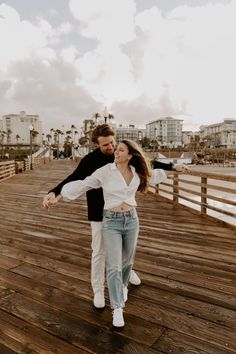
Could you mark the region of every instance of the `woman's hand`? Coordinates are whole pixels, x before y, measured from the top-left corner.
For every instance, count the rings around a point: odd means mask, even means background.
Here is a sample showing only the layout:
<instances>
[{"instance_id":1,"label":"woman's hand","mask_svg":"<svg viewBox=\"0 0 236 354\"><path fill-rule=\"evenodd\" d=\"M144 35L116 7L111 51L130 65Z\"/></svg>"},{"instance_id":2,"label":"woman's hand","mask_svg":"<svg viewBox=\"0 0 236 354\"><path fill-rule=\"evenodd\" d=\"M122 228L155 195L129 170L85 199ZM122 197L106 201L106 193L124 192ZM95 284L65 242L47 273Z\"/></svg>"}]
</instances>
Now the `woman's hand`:
<instances>
[{"instance_id":1,"label":"woman's hand","mask_svg":"<svg viewBox=\"0 0 236 354\"><path fill-rule=\"evenodd\" d=\"M45 209L49 209L52 205L56 204L61 198L62 200L62 196L59 194L57 197L54 192L50 192L50 193L46 195L43 199L43 203L42 204Z\"/></svg>"}]
</instances>

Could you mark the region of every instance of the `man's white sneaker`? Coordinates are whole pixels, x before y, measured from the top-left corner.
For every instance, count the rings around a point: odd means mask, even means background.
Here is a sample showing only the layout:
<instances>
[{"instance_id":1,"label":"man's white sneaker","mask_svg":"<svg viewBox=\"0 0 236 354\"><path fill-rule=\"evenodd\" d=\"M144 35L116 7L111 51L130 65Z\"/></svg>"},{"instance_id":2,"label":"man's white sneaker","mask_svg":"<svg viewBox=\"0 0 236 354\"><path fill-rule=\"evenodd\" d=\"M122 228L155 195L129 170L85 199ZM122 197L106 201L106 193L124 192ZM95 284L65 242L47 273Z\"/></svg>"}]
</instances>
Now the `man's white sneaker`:
<instances>
[{"instance_id":1,"label":"man's white sneaker","mask_svg":"<svg viewBox=\"0 0 236 354\"><path fill-rule=\"evenodd\" d=\"M141 283L141 281L137 274L136 274L134 270L131 270L131 272L129 282L133 285L140 285Z\"/></svg>"},{"instance_id":2,"label":"man's white sneaker","mask_svg":"<svg viewBox=\"0 0 236 354\"><path fill-rule=\"evenodd\" d=\"M128 298L128 289L125 285L123 288L123 298L124 302L126 302Z\"/></svg>"},{"instance_id":3,"label":"man's white sneaker","mask_svg":"<svg viewBox=\"0 0 236 354\"><path fill-rule=\"evenodd\" d=\"M117 308L113 310L113 326L116 327L123 327L125 323L124 322L123 313L123 309L121 308Z\"/></svg>"},{"instance_id":4,"label":"man's white sneaker","mask_svg":"<svg viewBox=\"0 0 236 354\"><path fill-rule=\"evenodd\" d=\"M105 303L104 292L102 291L98 292L97 291L94 295L94 298L93 303L96 308L103 308L105 307Z\"/></svg>"}]
</instances>

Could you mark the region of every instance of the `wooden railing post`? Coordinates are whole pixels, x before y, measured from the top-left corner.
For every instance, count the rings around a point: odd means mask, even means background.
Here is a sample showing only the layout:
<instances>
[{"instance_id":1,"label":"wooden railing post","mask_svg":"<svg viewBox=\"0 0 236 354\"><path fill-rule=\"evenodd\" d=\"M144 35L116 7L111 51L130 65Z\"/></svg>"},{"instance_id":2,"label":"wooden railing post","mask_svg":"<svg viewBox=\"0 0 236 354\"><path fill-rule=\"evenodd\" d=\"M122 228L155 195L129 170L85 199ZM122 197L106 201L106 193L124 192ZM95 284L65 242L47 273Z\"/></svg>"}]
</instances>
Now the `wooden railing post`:
<instances>
[{"instance_id":1,"label":"wooden railing post","mask_svg":"<svg viewBox=\"0 0 236 354\"><path fill-rule=\"evenodd\" d=\"M177 203L178 203L179 199L178 194L179 196L179 184L178 175L176 172L173 178L173 201Z\"/></svg>"},{"instance_id":2,"label":"wooden railing post","mask_svg":"<svg viewBox=\"0 0 236 354\"><path fill-rule=\"evenodd\" d=\"M208 203L207 202L207 199L205 195L207 194L207 177L201 177L201 214L206 214L207 212L207 208L204 204Z\"/></svg>"}]
</instances>

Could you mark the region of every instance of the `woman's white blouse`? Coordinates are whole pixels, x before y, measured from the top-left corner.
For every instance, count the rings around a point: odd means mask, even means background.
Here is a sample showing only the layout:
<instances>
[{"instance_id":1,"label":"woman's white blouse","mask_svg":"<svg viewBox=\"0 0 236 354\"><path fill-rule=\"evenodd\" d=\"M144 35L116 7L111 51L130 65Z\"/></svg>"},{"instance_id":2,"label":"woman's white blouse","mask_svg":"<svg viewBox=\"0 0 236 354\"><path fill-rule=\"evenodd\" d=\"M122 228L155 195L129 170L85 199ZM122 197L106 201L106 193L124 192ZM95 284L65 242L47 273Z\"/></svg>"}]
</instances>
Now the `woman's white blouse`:
<instances>
[{"instance_id":1,"label":"woman's white blouse","mask_svg":"<svg viewBox=\"0 0 236 354\"><path fill-rule=\"evenodd\" d=\"M118 206L122 204L122 203L126 203L132 206L136 206L135 194L138 188L140 183L140 179L133 166L130 166L133 174L133 178L128 186L126 182L120 171L117 168L115 163L110 163L96 170L92 175L87 177L83 180L79 180L67 183L63 187L61 191L62 198L73 200L81 196L85 192L91 189L94 189L102 187L103 189L104 200L105 202L104 209L110 209ZM165 171L160 169L152 170L152 176L149 180L149 184L152 185L158 184L166 180L167 177ZM96 203L96 199L94 202Z\"/></svg>"}]
</instances>

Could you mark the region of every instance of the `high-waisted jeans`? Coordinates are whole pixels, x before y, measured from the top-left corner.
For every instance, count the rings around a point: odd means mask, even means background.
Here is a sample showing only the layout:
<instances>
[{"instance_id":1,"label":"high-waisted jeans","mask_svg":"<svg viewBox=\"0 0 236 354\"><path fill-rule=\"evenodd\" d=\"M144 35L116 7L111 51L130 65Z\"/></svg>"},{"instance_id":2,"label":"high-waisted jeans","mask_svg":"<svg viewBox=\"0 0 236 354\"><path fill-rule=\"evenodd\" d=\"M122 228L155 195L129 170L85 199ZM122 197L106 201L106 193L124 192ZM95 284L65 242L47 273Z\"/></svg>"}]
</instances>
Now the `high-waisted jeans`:
<instances>
[{"instance_id":1,"label":"high-waisted jeans","mask_svg":"<svg viewBox=\"0 0 236 354\"><path fill-rule=\"evenodd\" d=\"M103 219L103 234L106 257L106 265L107 279L110 301L112 309L124 307L123 291L123 287L128 285L130 274L133 264L138 236L139 230L139 220L135 209L122 212L117 212L106 210L104 210Z\"/></svg>"}]
</instances>

